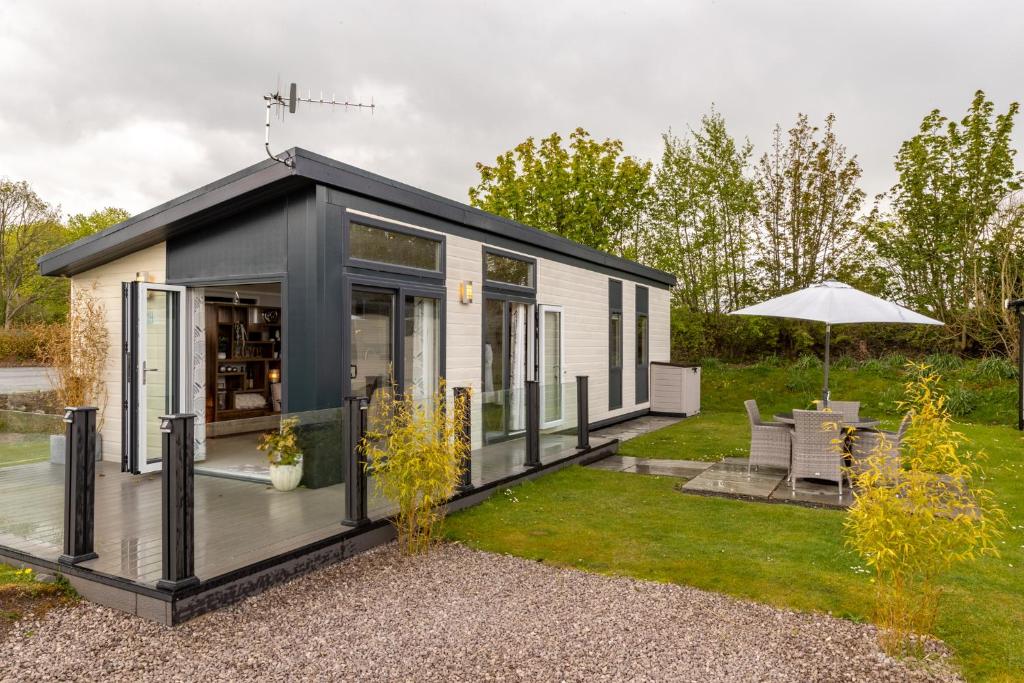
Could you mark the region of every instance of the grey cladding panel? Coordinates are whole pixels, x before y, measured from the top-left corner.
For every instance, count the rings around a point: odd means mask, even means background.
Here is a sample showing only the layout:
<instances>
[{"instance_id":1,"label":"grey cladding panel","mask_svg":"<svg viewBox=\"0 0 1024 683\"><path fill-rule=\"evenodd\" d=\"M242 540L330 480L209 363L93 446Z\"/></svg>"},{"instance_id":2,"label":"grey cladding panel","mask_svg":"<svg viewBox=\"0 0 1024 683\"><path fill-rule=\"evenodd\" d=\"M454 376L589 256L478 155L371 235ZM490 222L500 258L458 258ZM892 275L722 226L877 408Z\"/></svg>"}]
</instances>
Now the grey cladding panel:
<instances>
[{"instance_id":1,"label":"grey cladding panel","mask_svg":"<svg viewBox=\"0 0 1024 683\"><path fill-rule=\"evenodd\" d=\"M287 221L286 212L289 198L281 198L225 218L211 225L169 240L167 246L168 281L220 280L251 276L256 277L279 274L286 270Z\"/></svg>"}]
</instances>

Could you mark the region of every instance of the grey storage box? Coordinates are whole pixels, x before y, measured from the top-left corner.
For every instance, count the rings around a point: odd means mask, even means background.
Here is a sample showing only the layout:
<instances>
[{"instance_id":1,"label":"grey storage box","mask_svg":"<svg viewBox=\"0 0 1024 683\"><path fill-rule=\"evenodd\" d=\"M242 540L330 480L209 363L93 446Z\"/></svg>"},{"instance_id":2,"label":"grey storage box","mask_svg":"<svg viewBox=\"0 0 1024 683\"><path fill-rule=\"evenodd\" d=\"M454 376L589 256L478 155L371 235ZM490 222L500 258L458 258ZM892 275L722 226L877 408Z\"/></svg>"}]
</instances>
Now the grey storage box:
<instances>
[{"instance_id":1,"label":"grey storage box","mask_svg":"<svg viewBox=\"0 0 1024 683\"><path fill-rule=\"evenodd\" d=\"M700 413L700 395L701 367L659 362L652 362L650 366L651 370L651 412L657 414L691 416Z\"/></svg>"}]
</instances>

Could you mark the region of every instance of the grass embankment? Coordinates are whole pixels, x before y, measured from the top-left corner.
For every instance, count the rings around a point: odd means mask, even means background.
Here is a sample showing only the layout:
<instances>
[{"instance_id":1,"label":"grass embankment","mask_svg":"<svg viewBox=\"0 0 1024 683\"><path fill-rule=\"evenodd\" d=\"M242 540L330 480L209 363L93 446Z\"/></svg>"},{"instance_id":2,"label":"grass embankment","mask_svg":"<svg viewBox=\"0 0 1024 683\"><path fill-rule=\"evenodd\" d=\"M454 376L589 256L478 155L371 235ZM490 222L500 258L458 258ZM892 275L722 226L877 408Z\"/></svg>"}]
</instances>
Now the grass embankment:
<instances>
[{"instance_id":1,"label":"grass embankment","mask_svg":"<svg viewBox=\"0 0 1024 683\"><path fill-rule=\"evenodd\" d=\"M76 599L75 591L64 581L53 583L40 582L31 570L19 570L4 564L0 564L0 642L17 622L28 617L39 616L52 608L63 604L67 604Z\"/></svg>"},{"instance_id":2,"label":"grass embankment","mask_svg":"<svg viewBox=\"0 0 1024 683\"><path fill-rule=\"evenodd\" d=\"M843 512L685 495L676 491L677 479L573 468L518 486L512 495L497 495L485 503L452 516L447 525L447 536L475 547L597 572L685 584L792 609L821 611L856 620L871 620L872 583L859 557L843 545ZM970 680L1024 680L1024 435L1008 427L964 424L963 431L989 455L986 484L994 490L1009 519L999 558L985 558L946 575L936 634L952 648ZM760 369L712 371L705 375L704 415L627 443L623 450L639 456L714 459L724 452L747 449L748 433L741 400L756 395L771 411L793 408L794 394L776 394L782 370ZM840 374L833 396L865 400L864 412L896 417L870 406L872 392L900 382L898 378L867 380L862 387ZM1000 415L995 406L982 415ZM768 384L756 379L761 372Z\"/></svg>"},{"instance_id":3,"label":"grass embankment","mask_svg":"<svg viewBox=\"0 0 1024 683\"><path fill-rule=\"evenodd\" d=\"M819 359L807 356L785 367L773 359L749 366L726 365L716 361L704 361L702 373L702 414L671 427L625 442L620 449L621 454L640 457L697 459L716 461L725 456L745 456L750 443L743 403L748 399L756 399L763 419L770 422L774 413L808 407L820 397L823 372ZM943 387L950 399L950 410L958 420L974 423L1016 425L1017 385L1012 364L1000 358L965 361L942 353L925 359L945 378ZM899 404L908 375L904 356L893 355L860 363L846 358L837 359L830 372L832 397L837 400L857 400L861 402L861 415L880 418L888 427L896 427L900 418Z\"/></svg>"}]
</instances>

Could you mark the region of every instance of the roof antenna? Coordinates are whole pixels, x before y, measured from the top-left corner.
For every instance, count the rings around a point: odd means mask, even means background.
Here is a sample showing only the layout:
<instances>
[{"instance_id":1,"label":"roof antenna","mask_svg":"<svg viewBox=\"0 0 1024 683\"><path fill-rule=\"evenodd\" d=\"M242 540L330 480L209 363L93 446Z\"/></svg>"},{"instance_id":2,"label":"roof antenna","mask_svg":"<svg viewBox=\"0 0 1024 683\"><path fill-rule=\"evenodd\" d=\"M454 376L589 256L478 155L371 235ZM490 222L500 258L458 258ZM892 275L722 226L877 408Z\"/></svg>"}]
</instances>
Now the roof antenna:
<instances>
[{"instance_id":1,"label":"roof antenna","mask_svg":"<svg viewBox=\"0 0 1024 683\"><path fill-rule=\"evenodd\" d=\"M294 159L287 157L282 159L270 152L270 129L272 108L277 107L277 112L282 120L286 112L292 114L296 113L298 103L321 104L331 105L332 110L339 106L346 108L369 109L372 115L376 105L371 98L371 104L338 101L333 94L330 100L326 100L322 91L319 98L314 99L310 91L305 98L298 94L297 86L294 82L290 84L287 96L281 94L280 87L274 92L263 95L266 104L265 139L265 151L270 158L287 166L294 168Z\"/></svg>"}]
</instances>

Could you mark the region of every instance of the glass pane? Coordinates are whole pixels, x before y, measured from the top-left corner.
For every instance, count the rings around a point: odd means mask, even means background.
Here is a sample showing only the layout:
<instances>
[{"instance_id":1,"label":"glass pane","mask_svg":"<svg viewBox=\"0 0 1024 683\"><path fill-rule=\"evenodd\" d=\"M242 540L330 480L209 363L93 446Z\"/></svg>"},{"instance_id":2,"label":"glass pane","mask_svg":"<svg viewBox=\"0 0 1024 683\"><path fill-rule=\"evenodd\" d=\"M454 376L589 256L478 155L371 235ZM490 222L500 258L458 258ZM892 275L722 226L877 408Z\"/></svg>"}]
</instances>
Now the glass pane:
<instances>
[{"instance_id":1,"label":"glass pane","mask_svg":"<svg viewBox=\"0 0 1024 683\"><path fill-rule=\"evenodd\" d=\"M618 368L622 367L622 315L618 312L613 312L610 317L610 345L611 367Z\"/></svg>"},{"instance_id":2,"label":"glass pane","mask_svg":"<svg viewBox=\"0 0 1024 683\"><path fill-rule=\"evenodd\" d=\"M542 419L546 422L561 419L562 394L561 389L561 313L557 311L544 311L544 334L543 345L542 384L543 414Z\"/></svg>"},{"instance_id":3,"label":"glass pane","mask_svg":"<svg viewBox=\"0 0 1024 683\"><path fill-rule=\"evenodd\" d=\"M369 397L372 410L374 395L378 390L389 387L393 382L393 312L394 294L353 290L352 295L351 328L351 359L350 372L352 395Z\"/></svg>"},{"instance_id":4,"label":"glass pane","mask_svg":"<svg viewBox=\"0 0 1024 683\"><path fill-rule=\"evenodd\" d=\"M637 355L637 366L646 366L648 363L648 317L645 315L640 315L637 319L636 341Z\"/></svg>"},{"instance_id":5,"label":"glass pane","mask_svg":"<svg viewBox=\"0 0 1024 683\"><path fill-rule=\"evenodd\" d=\"M505 433L504 400L505 381L504 366L505 351L504 336L504 301L485 298L485 323L483 357L483 394L482 398L484 426L486 435Z\"/></svg>"},{"instance_id":6,"label":"glass pane","mask_svg":"<svg viewBox=\"0 0 1024 683\"><path fill-rule=\"evenodd\" d=\"M162 444L159 417L174 413L174 378L177 374L173 343L174 325L173 318L175 293L158 290L147 290L145 304L145 340L143 378L145 401L144 429L146 430L145 453L141 454L147 464L158 462L162 459Z\"/></svg>"},{"instance_id":7,"label":"glass pane","mask_svg":"<svg viewBox=\"0 0 1024 683\"><path fill-rule=\"evenodd\" d=\"M417 236L352 223L350 227L350 239L349 244L351 257L365 260L436 271L440 271L440 242Z\"/></svg>"},{"instance_id":8,"label":"glass pane","mask_svg":"<svg viewBox=\"0 0 1024 683\"><path fill-rule=\"evenodd\" d=\"M532 287L532 277L533 263L495 254L487 253L486 258L487 267L486 280L528 287Z\"/></svg>"},{"instance_id":9,"label":"glass pane","mask_svg":"<svg viewBox=\"0 0 1024 683\"><path fill-rule=\"evenodd\" d=\"M404 345L404 356L405 390L417 401L428 399L436 393L438 385L440 361L440 336L439 303L436 299L424 297L408 296L405 300Z\"/></svg>"}]
</instances>

